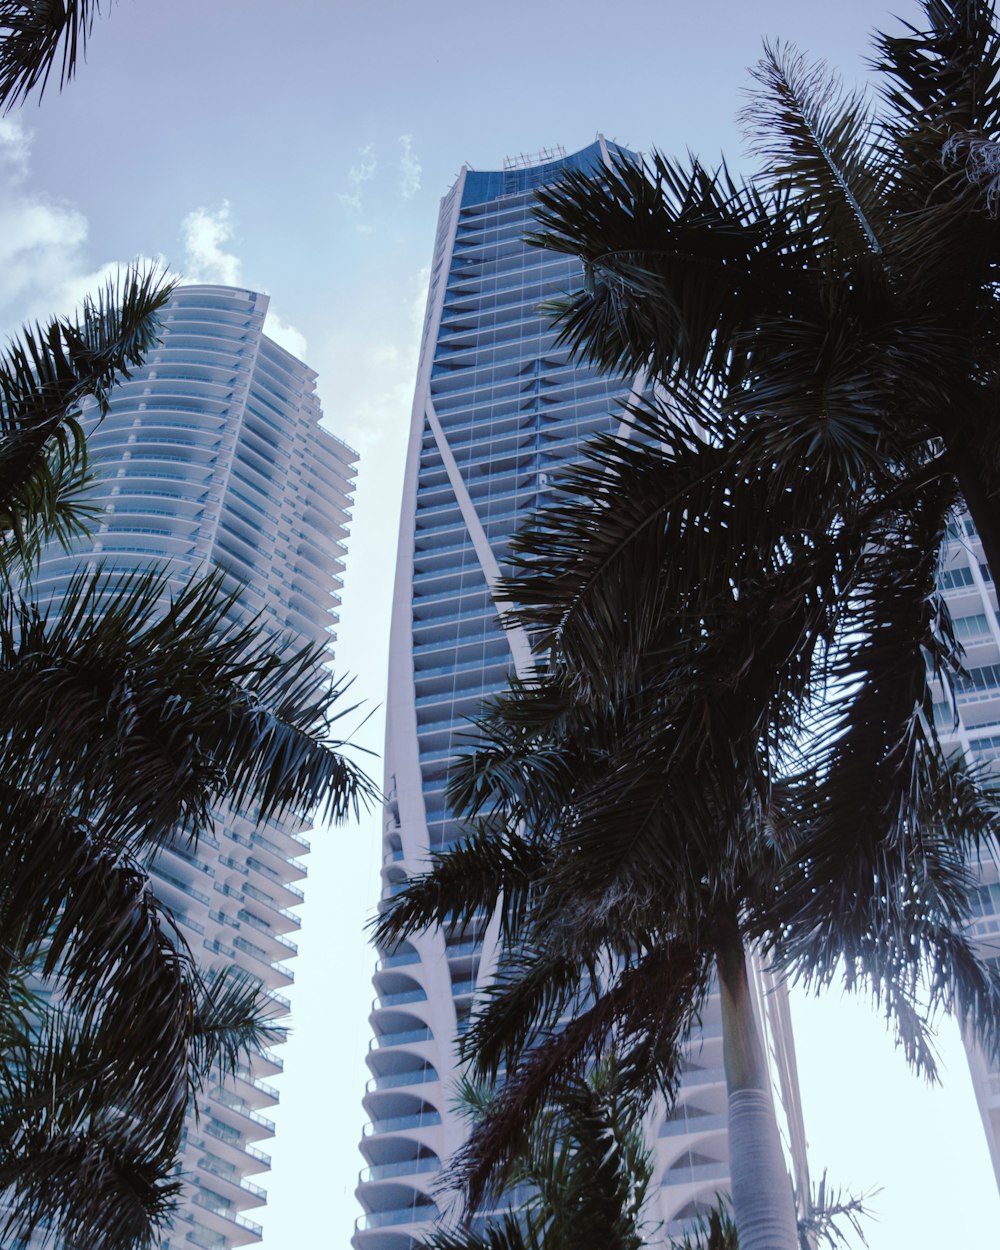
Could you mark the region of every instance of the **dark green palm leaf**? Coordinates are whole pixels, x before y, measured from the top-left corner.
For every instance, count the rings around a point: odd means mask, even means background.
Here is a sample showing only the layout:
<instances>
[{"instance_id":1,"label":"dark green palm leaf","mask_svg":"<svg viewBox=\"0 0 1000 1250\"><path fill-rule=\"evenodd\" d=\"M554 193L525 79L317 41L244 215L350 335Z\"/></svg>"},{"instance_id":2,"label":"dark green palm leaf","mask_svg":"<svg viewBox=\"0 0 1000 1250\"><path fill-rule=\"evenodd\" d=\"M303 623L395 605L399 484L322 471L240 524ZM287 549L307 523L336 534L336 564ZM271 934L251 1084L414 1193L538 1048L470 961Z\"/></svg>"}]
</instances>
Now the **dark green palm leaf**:
<instances>
[{"instance_id":1,"label":"dark green palm leaf","mask_svg":"<svg viewBox=\"0 0 1000 1250\"><path fill-rule=\"evenodd\" d=\"M60 90L73 77L78 61L83 58L95 18L101 11L101 0L47 0L43 4L32 0L0 0L0 108L7 111L24 102L36 87L40 99L56 66L60 65L58 83Z\"/></svg>"},{"instance_id":2,"label":"dark green palm leaf","mask_svg":"<svg viewBox=\"0 0 1000 1250\"><path fill-rule=\"evenodd\" d=\"M157 269L128 271L123 277L109 281L97 299L87 299L77 319L55 319L45 326L25 327L19 340L12 341L0 356L0 529L3 535L4 575L11 575L10 557L17 558L17 571L24 575L44 540L65 538L87 523L87 511L71 507L86 476L86 451L80 419L83 404L96 401L101 412L106 411L109 394L117 380L128 377L130 368L138 365L157 337L158 317L173 287Z\"/></svg>"},{"instance_id":3,"label":"dark green palm leaf","mask_svg":"<svg viewBox=\"0 0 1000 1250\"><path fill-rule=\"evenodd\" d=\"M755 153L763 158L769 185L787 192L798 207L841 245L856 231L856 246L847 253L855 261L882 253L887 188L897 171L877 145L875 124L863 95L845 91L839 80L822 64L811 64L793 46L765 43L764 57L753 72L760 87L740 116Z\"/></svg>"},{"instance_id":4,"label":"dark green palm leaf","mask_svg":"<svg viewBox=\"0 0 1000 1250\"><path fill-rule=\"evenodd\" d=\"M78 574L59 603L43 614L27 601L10 600L0 627L0 736L20 789L38 788L87 813L100 813L102 824L154 845L181 828L194 837L208 825L212 805L223 800L268 816L294 809L303 814L320 807L339 820L375 795L370 780L328 739L347 683L331 680L314 646L289 653L279 641L259 636L255 622L234 620L237 600L222 590L222 574L193 581L171 596L168 574L151 570L141 577L122 577L100 570Z\"/></svg>"}]
</instances>

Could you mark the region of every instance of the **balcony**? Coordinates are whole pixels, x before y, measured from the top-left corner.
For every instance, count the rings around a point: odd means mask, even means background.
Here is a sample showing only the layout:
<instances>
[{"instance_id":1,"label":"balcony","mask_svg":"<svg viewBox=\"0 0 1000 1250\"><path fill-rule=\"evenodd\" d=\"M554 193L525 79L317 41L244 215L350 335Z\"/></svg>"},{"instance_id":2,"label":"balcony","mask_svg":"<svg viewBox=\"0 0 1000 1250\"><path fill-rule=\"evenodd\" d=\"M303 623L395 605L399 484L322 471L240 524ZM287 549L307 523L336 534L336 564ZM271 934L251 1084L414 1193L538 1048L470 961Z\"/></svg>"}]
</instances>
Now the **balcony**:
<instances>
[{"instance_id":1,"label":"balcony","mask_svg":"<svg viewBox=\"0 0 1000 1250\"><path fill-rule=\"evenodd\" d=\"M269 939L276 942L288 950L294 955L298 953L298 947L294 942L275 930L271 925L244 908L240 908L237 913L237 919L241 922L246 923Z\"/></svg>"},{"instance_id":2,"label":"balcony","mask_svg":"<svg viewBox=\"0 0 1000 1250\"><path fill-rule=\"evenodd\" d=\"M254 1124L264 1129L267 1134L273 1135L275 1128L274 1122L248 1106L244 1100L223 1087L216 1087L212 1092L211 1096L217 1103L226 1108L249 1120Z\"/></svg>"},{"instance_id":3,"label":"balcony","mask_svg":"<svg viewBox=\"0 0 1000 1250\"><path fill-rule=\"evenodd\" d=\"M372 1010L377 1010L409 1003L427 1001L426 992L421 988L407 990L383 994L373 1000Z\"/></svg>"},{"instance_id":4,"label":"balcony","mask_svg":"<svg viewBox=\"0 0 1000 1250\"><path fill-rule=\"evenodd\" d=\"M436 1110L408 1115L370 1121L364 1126L363 1136L371 1136L383 1133L420 1129L441 1124L441 1116Z\"/></svg>"},{"instance_id":5,"label":"balcony","mask_svg":"<svg viewBox=\"0 0 1000 1250\"><path fill-rule=\"evenodd\" d=\"M714 1180L728 1180L730 1176L730 1168L727 1163L718 1162L696 1165L686 1165L669 1169L663 1175L661 1183L668 1186L674 1186L688 1184L698 1184Z\"/></svg>"},{"instance_id":6,"label":"balcony","mask_svg":"<svg viewBox=\"0 0 1000 1250\"><path fill-rule=\"evenodd\" d=\"M363 1170L359 1175L359 1184L405 1176L437 1171L441 1166L440 1158L435 1157L425 1157L404 1161L371 1166Z\"/></svg>"},{"instance_id":7,"label":"balcony","mask_svg":"<svg viewBox=\"0 0 1000 1250\"><path fill-rule=\"evenodd\" d=\"M369 1049L381 1048L433 1040L433 1034L430 1028L424 1028L374 1036L370 1044Z\"/></svg>"},{"instance_id":8,"label":"balcony","mask_svg":"<svg viewBox=\"0 0 1000 1250\"><path fill-rule=\"evenodd\" d=\"M367 1083L365 1092L370 1092L431 1082L439 1080L438 1073L432 1068L420 1068L372 1077Z\"/></svg>"},{"instance_id":9,"label":"balcony","mask_svg":"<svg viewBox=\"0 0 1000 1250\"><path fill-rule=\"evenodd\" d=\"M420 954L414 950L384 956L377 962L376 972L414 964L420 962Z\"/></svg>"},{"instance_id":10,"label":"balcony","mask_svg":"<svg viewBox=\"0 0 1000 1250\"><path fill-rule=\"evenodd\" d=\"M265 1203L267 1198L266 1190L241 1177L237 1170L224 1167L221 1163L217 1162L209 1155L198 1160L198 1167L216 1177L248 1194L259 1203Z\"/></svg>"},{"instance_id":11,"label":"balcony","mask_svg":"<svg viewBox=\"0 0 1000 1250\"><path fill-rule=\"evenodd\" d=\"M677 1119L667 1120L660 1126L659 1133L661 1137L687 1134L691 1135L724 1130L728 1125L728 1117L726 1113L721 1114L694 1116L682 1116Z\"/></svg>"},{"instance_id":12,"label":"balcony","mask_svg":"<svg viewBox=\"0 0 1000 1250\"><path fill-rule=\"evenodd\" d=\"M154 881L160 882L183 893L187 896L208 907L210 901L209 896L200 892L191 885L182 881L177 877L165 871L161 863L154 868Z\"/></svg>"},{"instance_id":13,"label":"balcony","mask_svg":"<svg viewBox=\"0 0 1000 1250\"><path fill-rule=\"evenodd\" d=\"M384 1227L390 1225L407 1224L427 1221L438 1218L439 1214L438 1208L432 1202L393 1210L374 1212L359 1216L355 1223L355 1229L359 1231Z\"/></svg>"},{"instance_id":14,"label":"balcony","mask_svg":"<svg viewBox=\"0 0 1000 1250\"><path fill-rule=\"evenodd\" d=\"M260 1225L240 1213L231 1210L205 1196L202 1192L192 1198L193 1204L227 1221L235 1224L251 1233L259 1240L262 1235L263 1230Z\"/></svg>"}]
</instances>

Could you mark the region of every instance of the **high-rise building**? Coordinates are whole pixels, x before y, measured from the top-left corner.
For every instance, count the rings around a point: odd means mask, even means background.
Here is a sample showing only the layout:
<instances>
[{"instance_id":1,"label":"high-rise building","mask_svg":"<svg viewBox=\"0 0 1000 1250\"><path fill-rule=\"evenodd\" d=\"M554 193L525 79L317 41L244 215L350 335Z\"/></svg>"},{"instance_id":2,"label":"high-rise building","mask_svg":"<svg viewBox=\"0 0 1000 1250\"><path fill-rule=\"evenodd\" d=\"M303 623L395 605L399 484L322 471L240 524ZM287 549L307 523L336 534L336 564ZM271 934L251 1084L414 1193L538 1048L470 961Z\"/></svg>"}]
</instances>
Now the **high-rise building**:
<instances>
[{"instance_id":1,"label":"high-rise building","mask_svg":"<svg viewBox=\"0 0 1000 1250\"><path fill-rule=\"evenodd\" d=\"M531 662L527 637L498 628L492 590L504 570L508 541L521 519L547 499L552 476L576 457L585 438L617 428L623 401L643 386L642 379L612 379L571 360L539 308L541 301L581 286L583 271L575 259L527 246L522 237L532 226L533 190L572 169L592 169L610 161L616 148L601 138L573 156L553 151L508 162L499 172L463 169L441 206L423 333L404 483L392 621L386 744L386 791L390 799L383 845L383 900L426 866L427 851L447 848L458 835L444 803L448 770L483 696L505 687L510 672ZM366 1162L357 1190L363 1209L352 1241L357 1250L406 1250L439 1212L434 1199L436 1175L465 1137L466 1123L454 1107L455 1045L496 955L496 929L484 915L469 926L426 933L379 957L376 971L362 1152ZM707 1004L700 1036L690 1048L680 1099L669 1117L662 1106L651 1109L648 1127L656 1168L650 1216L672 1234L728 1187L727 1113L718 998ZM803 1169L804 1150L785 997L777 990L760 998L767 1036L784 1089L792 1158Z\"/></svg>"},{"instance_id":2,"label":"high-rise building","mask_svg":"<svg viewBox=\"0 0 1000 1250\"><path fill-rule=\"evenodd\" d=\"M1000 768L1000 642L996 589L983 553L982 545L970 518L964 514L950 524L937 583L949 607L956 636L965 649L965 675L955 682L955 706L940 690L934 718L945 743L960 746L969 761L996 771ZM1000 1064L991 1062L970 1035L966 1041L972 1079L997 1180L1000 1187ZM1000 875L996 861L985 857L975 866L979 879L969 925L983 955L1000 960Z\"/></svg>"},{"instance_id":3,"label":"high-rise building","mask_svg":"<svg viewBox=\"0 0 1000 1250\"><path fill-rule=\"evenodd\" d=\"M37 582L38 598L55 600L74 574L101 561L108 571L141 569L167 561L177 583L199 570L221 567L232 586L240 585L245 611L260 616L264 627L299 644L332 640L357 456L322 427L314 372L263 334L268 297L251 291L214 286L188 286L175 290L162 316L162 335L144 365L114 391L108 416L88 430L90 458L99 480L91 499L101 511L91 539L45 557ZM300 857L310 849L300 821L256 820L220 810L212 834L164 850L154 869L154 890L179 921L196 958L206 967L235 964L260 977L281 1015L289 1003L280 991L294 980L286 961L293 956L305 867ZM279 1100L270 1079L282 1070L282 1058L270 1052L253 1059L231 1083L210 1082L197 1119L189 1117L183 1160L186 1195L163 1244L164 1250L224 1250L260 1241L261 1228L245 1213L267 1201L258 1181L271 1162L260 1143L274 1134L267 1110Z\"/></svg>"}]
</instances>

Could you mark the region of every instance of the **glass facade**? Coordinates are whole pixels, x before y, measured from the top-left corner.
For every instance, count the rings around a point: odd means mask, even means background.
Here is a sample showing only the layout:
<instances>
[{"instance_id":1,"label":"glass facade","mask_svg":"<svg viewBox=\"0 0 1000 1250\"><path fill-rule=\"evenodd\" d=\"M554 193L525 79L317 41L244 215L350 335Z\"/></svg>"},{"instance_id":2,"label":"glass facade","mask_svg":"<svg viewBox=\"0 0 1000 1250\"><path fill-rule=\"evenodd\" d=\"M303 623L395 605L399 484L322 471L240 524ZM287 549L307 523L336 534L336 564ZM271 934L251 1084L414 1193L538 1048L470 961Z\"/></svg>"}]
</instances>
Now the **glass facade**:
<instances>
[{"instance_id":1,"label":"glass facade","mask_svg":"<svg viewBox=\"0 0 1000 1250\"><path fill-rule=\"evenodd\" d=\"M548 498L553 475L576 457L585 438L616 429L634 379L611 379L570 359L539 309L540 302L582 285L579 261L525 245L522 237L532 226L533 190L570 168L591 169L609 160L609 145L601 139L575 155L487 172L465 169L442 203L432 266L404 486L392 626L386 748L386 789L390 799L383 841L383 899L387 899L426 864L427 851L447 848L457 835L444 801L450 766L483 696L503 688L512 669L529 661L528 640L498 628L492 588L504 571L508 541L521 519ZM438 1215L437 1171L464 1139L464 1122L452 1104L456 1065L454 1039L463 1029L495 958L495 933L489 916L479 916L469 925L419 936L391 955L383 952L376 969L363 1150L365 1161L357 1192L364 1210L353 1235L355 1250L408 1250L424 1223ZM727 1187L726 1108L718 1001L706 1009L703 1034L689 1055L682 1096L672 1118L652 1108L649 1129L657 1167L654 1219L674 1231Z\"/></svg>"}]
</instances>

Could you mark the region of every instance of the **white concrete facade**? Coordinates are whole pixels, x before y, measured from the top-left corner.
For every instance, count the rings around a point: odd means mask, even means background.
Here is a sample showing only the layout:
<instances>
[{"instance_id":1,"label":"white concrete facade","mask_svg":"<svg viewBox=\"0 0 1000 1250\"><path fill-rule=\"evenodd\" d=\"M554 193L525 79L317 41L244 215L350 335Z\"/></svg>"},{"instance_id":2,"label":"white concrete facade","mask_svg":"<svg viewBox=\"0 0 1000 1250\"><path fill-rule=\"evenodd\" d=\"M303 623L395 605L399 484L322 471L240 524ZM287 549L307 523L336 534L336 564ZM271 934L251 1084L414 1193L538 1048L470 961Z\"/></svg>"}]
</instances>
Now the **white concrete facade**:
<instances>
[{"instance_id":1,"label":"white concrete facade","mask_svg":"<svg viewBox=\"0 0 1000 1250\"><path fill-rule=\"evenodd\" d=\"M948 605L957 638L965 649L966 676L956 683L954 708L939 690L934 719L945 742L959 745L971 762L997 770L1000 759L1000 628L996 589L983 554L982 545L970 518L964 514L950 524L937 582ZM1000 1064L990 1062L971 1037L966 1038L972 1080L997 1181L1000 1188ZM1000 873L997 862L985 858L977 865L978 883L969 927L983 954L992 959L1000 959Z\"/></svg>"},{"instance_id":2,"label":"white concrete facade","mask_svg":"<svg viewBox=\"0 0 1000 1250\"><path fill-rule=\"evenodd\" d=\"M386 737L386 790L390 798L383 840L383 900L425 867L427 851L445 849L457 835L443 799L449 765L483 696L505 687L509 672L529 660L528 638L499 630L491 591L504 568L506 544L521 519L546 499L549 483L590 435L617 429L622 403L643 379L610 379L571 360L537 307L543 300L581 285L579 262L526 246L521 237L532 225L532 189L571 168L589 169L609 160L609 144L601 139L579 153L484 173L465 168L441 205L422 340L402 503L392 625ZM380 957L375 975L366 1123L360 1147L366 1161L356 1190L363 1209L353 1237L354 1250L409 1250L439 1212L435 1183L442 1165L464 1140L465 1124L453 1106L452 1086L457 1075L454 1039L463 1029L496 955L496 932L485 915L466 928L427 933ZM669 1118L661 1105L650 1109L648 1131L656 1165L649 1217L669 1233L679 1232L729 1186L726 1101L718 998L708 1003L700 1036L691 1044L680 1097ZM788 1150L804 1174L804 1146L785 998L781 988L759 997L789 1116Z\"/></svg>"},{"instance_id":3,"label":"white concrete facade","mask_svg":"<svg viewBox=\"0 0 1000 1250\"><path fill-rule=\"evenodd\" d=\"M92 498L103 512L91 540L45 558L38 579L39 599L55 597L73 574L102 560L108 571L143 568L168 560L176 583L200 569L222 566L250 614L261 614L266 627L297 642L332 642L356 463L355 453L321 427L314 372L262 334L268 297L242 288L178 287L164 311L161 339L132 377L114 390L109 416L89 431L88 448L99 479ZM282 990L294 980L287 960L294 957L305 866L300 859L310 848L301 823L290 820L261 822L219 811L213 831L192 848L180 845L161 853L154 871L155 890L180 922L196 958L206 967L235 964L256 974L270 992L278 1017L288 1009ZM259 1182L271 1162L261 1143L274 1134L267 1110L279 1101L272 1079L284 1067L277 1053L255 1058L233 1083L210 1082L198 1121L189 1117L183 1160L186 1194L162 1250L226 1250L260 1241L261 1228L247 1213L267 1201Z\"/></svg>"}]
</instances>

